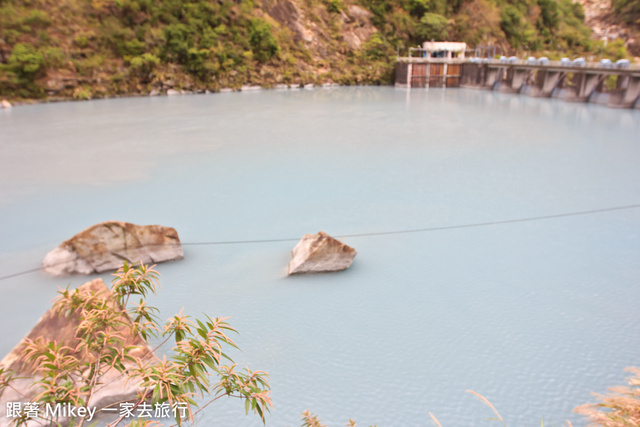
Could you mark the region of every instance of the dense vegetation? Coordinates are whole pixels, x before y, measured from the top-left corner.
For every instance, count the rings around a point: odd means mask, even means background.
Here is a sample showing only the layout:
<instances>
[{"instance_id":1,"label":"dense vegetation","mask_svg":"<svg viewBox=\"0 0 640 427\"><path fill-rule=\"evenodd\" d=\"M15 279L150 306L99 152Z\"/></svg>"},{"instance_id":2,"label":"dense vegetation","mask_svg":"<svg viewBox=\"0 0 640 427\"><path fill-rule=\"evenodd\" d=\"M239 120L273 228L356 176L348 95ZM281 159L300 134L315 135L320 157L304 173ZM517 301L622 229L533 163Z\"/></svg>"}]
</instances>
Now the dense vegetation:
<instances>
[{"instance_id":1,"label":"dense vegetation","mask_svg":"<svg viewBox=\"0 0 640 427\"><path fill-rule=\"evenodd\" d=\"M293 0L203 0L0 0L0 95L12 98L89 98L139 93L162 92L168 89L216 91L224 87L237 88L246 84L268 86L279 84L337 83L341 84L386 83L391 81L395 54L426 40L461 40L472 46L490 43L499 45L505 54L543 54L549 57L587 55L608 55L612 60L625 56L626 52L621 42L611 43L606 47L591 38L591 31L584 23L584 13L580 4L565 0L358 0ZM638 0L614 0L617 9L626 15L638 16Z\"/></svg>"}]
</instances>

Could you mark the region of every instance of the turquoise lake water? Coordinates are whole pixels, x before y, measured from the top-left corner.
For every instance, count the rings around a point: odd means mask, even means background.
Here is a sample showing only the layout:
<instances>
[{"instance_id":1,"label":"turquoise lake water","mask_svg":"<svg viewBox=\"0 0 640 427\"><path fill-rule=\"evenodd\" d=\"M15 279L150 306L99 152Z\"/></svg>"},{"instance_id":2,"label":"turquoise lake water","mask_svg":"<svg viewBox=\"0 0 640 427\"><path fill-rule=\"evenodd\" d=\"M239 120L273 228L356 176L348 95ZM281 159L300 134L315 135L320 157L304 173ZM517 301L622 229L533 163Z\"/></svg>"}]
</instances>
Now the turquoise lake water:
<instances>
[{"instance_id":1,"label":"turquoise lake water","mask_svg":"<svg viewBox=\"0 0 640 427\"><path fill-rule=\"evenodd\" d=\"M457 90L416 90L364 87L103 100L18 107L0 112L0 276L38 267L45 254L65 239L93 224L110 219L175 227L184 243L292 238L322 230L334 236L475 224L640 204L640 112L481 91ZM233 354L239 365L270 372L274 405L267 426L298 426L302 410L309 409L331 426L342 426L352 417L362 426L430 426L428 411L436 415L444 427L493 425L490 410L464 390L472 389L490 399L510 426L532 426L569 420L579 427L586 424L572 409L625 380L625 366L640 366L640 208L532 221L416 233L343 238L359 252L350 270L335 274L286 277L286 267L294 242L185 246L185 260L158 265L162 289L149 303L158 306L164 319L177 312L230 316L242 352ZM0 281L0 357L10 351L47 309L58 287L81 285L88 277L56 278L37 272ZM245 416L243 403L233 400L210 406L198 422L204 426L260 426L257 416Z\"/></svg>"}]
</instances>

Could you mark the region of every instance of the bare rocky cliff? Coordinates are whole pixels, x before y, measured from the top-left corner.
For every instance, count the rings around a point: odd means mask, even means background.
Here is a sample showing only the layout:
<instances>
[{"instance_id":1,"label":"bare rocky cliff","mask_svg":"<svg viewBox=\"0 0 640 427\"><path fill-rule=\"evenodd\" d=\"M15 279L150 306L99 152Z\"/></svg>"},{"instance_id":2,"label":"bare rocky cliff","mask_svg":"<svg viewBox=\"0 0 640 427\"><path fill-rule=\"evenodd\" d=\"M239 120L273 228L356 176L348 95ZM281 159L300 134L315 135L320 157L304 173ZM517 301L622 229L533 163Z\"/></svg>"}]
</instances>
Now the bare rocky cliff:
<instances>
[{"instance_id":1,"label":"bare rocky cliff","mask_svg":"<svg viewBox=\"0 0 640 427\"><path fill-rule=\"evenodd\" d=\"M276 0L264 3L264 10L280 25L289 29L298 43L303 43L312 53L315 59L320 60L333 53L344 52L344 46L338 46L343 42L350 50L359 50L372 34L377 31L371 21L372 14L360 6L353 4L347 4L331 13L323 4L304 4L299 0ZM334 13L338 15L340 19L335 19Z\"/></svg>"}]
</instances>

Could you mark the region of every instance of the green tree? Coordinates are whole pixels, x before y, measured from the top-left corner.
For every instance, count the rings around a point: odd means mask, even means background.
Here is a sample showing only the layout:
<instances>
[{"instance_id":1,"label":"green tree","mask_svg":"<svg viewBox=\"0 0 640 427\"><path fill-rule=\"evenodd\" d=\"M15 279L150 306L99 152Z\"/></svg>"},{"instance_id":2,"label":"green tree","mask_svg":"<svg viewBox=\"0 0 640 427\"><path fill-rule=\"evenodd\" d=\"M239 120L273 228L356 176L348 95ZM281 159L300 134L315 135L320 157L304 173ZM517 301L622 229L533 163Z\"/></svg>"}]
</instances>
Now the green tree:
<instances>
[{"instance_id":1,"label":"green tree","mask_svg":"<svg viewBox=\"0 0 640 427\"><path fill-rule=\"evenodd\" d=\"M387 47L382 39L378 33L374 33L367 41L364 46L364 51L366 58L376 60L385 58L389 56L389 51L388 53Z\"/></svg>"},{"instance_id":2,"label":"green tree","mask_svg":"<svg viewBox=\"0 0 640 427\"><path fill-rule=\"evenodd\" d=\"M408 12L413 16L419 18L423 16L429 9L429 5L426 0L409 0L408 5Z\"/></svg>"},{"instance_id":3,"label":"green tree","mask_svg":"<svg viewBox=\"0 0 640 427\"><path fill-rule=\"evenodd\" d=\"M261 371L238 371L232 361L224 352L224 347L238 348L228 335L235 331L226 322L225 318L194 320L180 313L161 324L156 315L157 309L146 304L145 299L148 294L156 292L158 273L146 265L132 266L126 264L116 272L111 290L101 292L82 292L68 289L61 291L54 305L59 316L79 316L80 321L76 330L77 347L71 348L41 339L28 342L25 353L27 359L43 379L36 382L39 392L32 402L84 406L90 402L93 395L102 386L101 379L110 371L115 369L127 378L140 380L139 397L129 403L135 408L148 402L152 404L181 404L188 410L183 417L179 410L174 414L179 425L188 420L193 421L193 415L199 412L194 397L209 398L208 404L224 396L232 396L245 400L245 411L253 410L264 420L265 413L271 407L270 390L267 374ZM150 362L138 355L145 353L138 346L125 346L128 341L123 331L143 338L158 337L164 339L161 345L174 338L173 356ZM12 384L14 374L0 369L0 393ZM14 425L23 425L28 419L24 412L21 417L13 419ZM129 425L154 425L150 421L141 419ZM119 417L108 425L114 427L121 423L125 417ZM83 426L87 420L86 416L75 420L78 426ZM55 420L40 417L40 421L55 423ZM139 302L130 304L131 300L139 297Z\"/></svg>"},{"instance_id":4,"label":"green tree","mask_svg":"<svg viewBox=\"0 0 640 427\"><path fill-rule=\"evenodd\" d=\"M547 29L551 31L555 30L558 28L560 20L558 4L555 0L538 0L538 4L540 8L540 15L539 19L537 23L539 30Z\"/></svg>"},{"instance_id":5,"label":"green tree","mask_svg":"<svg viewBox=\"0 0 640 427\"><path fill-rule=\"evenodd\" d=\"M514 6L510 5L506 5L501 12L501 27L512 46L518 47L520 44L524 30L523 14Z\"/></svg>"},{"instance_id":6,"label":"green tree","mask_svg":"<svg viewBox=\"0 0 640 427\"><path fill-rule=\"evenodd\" d=\"M419 33L423 40L428 40L443 41L447 39L449 34L448 31L449 23L446 17L433 13L425 13L420 20Z\"/></svg>"}]
</instances>

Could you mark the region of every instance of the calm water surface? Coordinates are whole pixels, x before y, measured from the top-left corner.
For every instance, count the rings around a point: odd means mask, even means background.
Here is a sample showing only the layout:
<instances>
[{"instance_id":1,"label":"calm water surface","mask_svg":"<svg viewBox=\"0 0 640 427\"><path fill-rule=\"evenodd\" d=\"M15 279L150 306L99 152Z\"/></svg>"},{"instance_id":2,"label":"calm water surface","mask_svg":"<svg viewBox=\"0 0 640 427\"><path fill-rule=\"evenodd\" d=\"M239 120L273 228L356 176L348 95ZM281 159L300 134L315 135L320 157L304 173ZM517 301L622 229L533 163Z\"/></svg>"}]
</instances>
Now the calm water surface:
<instances>
[{"instance_id":1,"label":"calm water surface","mask_svg":"<svg viewBox=\"0 0 640 427\"><path fill-rule=\"evenodd\" d=\"M640 112L475 91L455 90L405 91L388 88L341 88L330 89L108 100L19 107L0 113L0 276L37 267L45 254L60 242L94 223L111 219L176 227L183 242L196 242L297 237L323 230L335 236L506 220L640 203ZM625 379L624 367L640 365L640 210L626 210L537 221L409 234L344 238L360 252L351 268L340 274L284 277L292 242L185 247L185 260L159 265L162 289L152 301L166 318L184 307L187 313L231 316L242 352L234 354L240 365L270 372L275 406L266 425L297 426L301 411L310 409L333 427L355 418L360 425L428 426L428 412L433 412L444 426L492 425L490 410L464 391L471 388L489 398L511 426L530 426L570 420L577 426L586 425L571 409ZM0 281L0 354L4 355L27 333L55 296L57 286L84 284L85 277L56 278L34 273ZM230 401L208 407L199 426L259 426L258 417L244 415L242 402Z\"/></svg>"}]
</instances>

